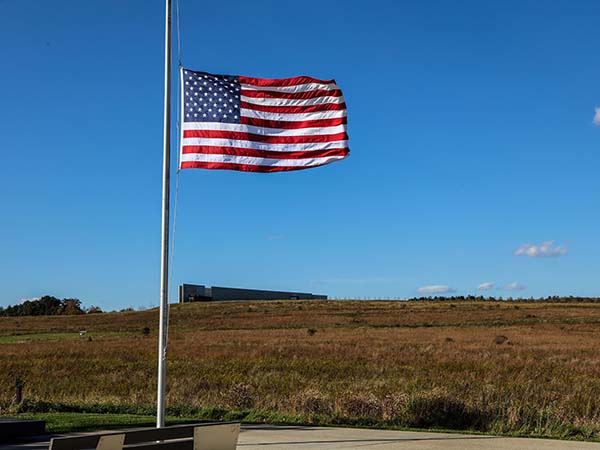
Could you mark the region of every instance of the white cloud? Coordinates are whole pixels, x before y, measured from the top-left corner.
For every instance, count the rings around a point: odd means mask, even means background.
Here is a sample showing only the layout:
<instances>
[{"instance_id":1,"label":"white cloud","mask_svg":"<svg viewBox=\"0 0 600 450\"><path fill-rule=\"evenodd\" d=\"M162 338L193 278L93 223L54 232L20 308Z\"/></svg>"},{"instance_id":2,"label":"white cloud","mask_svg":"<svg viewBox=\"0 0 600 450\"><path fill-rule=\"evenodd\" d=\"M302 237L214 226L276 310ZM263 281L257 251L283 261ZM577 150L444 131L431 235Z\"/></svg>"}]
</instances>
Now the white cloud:
<instances>
[{"instance_id":1,"label":"white cloud","mask_svg":"<svg viewBox=\"0 0 600 450\"><path fill-rule=\"evenodd\" d=\"M513 253L518 256L539 257L556 257L564 255L568 252L568 247L565 245L555 245L555 241L552 240L543 242L539 245L526 243L520 246Z\"/></svg>"},{"instance_id":2,"label":"white cloud","mask_svg":"<svg viewBox=\"0 0 600 450\"><path fill-rule=\"evenodd\" d=\"M418 288L417 291L422 294L433 294L448 293L455 292L455 290L451 288L447 285L429 285Z\"/></svg>"},{"instance_id":3,"label":"white cloud","mask_svg":"<svg viewBox=\"0 0 600 450\"><path fill-rule=\"evenodd\" d=\"M494 287L494 283L490 282L486 282L479 284L480 285L476 288L479 290L489 290L493 288Z\"/></svg>"},{"instance_id":4,"label":"white cloud","mask_svg":"<svg viewBox=\"0 0 600 450\"><path fill-rule=\"evenodd\" d=\"M505 286L505 290L513 291L524 290L528 288L523 284L519 282L515 281L516 282L509 283L509 284Z\"/></svg>"},{"instance_id":5,"label":"white cloud","mask_svg":"<svg viewBox=\"0 0 600 450\"><path fill-rule=\"evenodd\" d=\"M35 301L40 300L41 297L34 297L32 298L23 298L19 300L19 304L23 304L28 301Z\"/></svg>"},{"instance_id":6,"label":"white cloud","mask_svg":"<svg viewBox=\"0 0 600 450\"><path fill-rule=\"evenodd\" d=\"M595 107L595 114L593 120L593 124L596 125L600 125L600 107Z\"/></svg>"}]
</instances>

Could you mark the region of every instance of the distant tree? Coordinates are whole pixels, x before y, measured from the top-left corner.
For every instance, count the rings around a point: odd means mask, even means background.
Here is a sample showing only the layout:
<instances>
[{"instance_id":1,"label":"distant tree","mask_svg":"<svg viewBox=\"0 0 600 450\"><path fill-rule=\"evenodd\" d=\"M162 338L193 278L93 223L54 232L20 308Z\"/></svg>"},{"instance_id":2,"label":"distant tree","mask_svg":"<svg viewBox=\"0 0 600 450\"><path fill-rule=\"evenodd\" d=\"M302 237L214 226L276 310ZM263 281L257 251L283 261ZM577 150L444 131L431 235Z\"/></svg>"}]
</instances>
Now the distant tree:
<instances>
[{"instance_id":1,"label":"distant tree","mask_svg":"<svg viewBox=\"0 0 600 450\"><path fill-rule=\"evenodd\" d=\"M81 306L81 301L77 299L65 299L61 300L55 297L47 295L35 300L28 300L16 305L12 305L5 308L0 308L0 316L11 316L15 317L22 316L42 316L68 314L83 314L84 312Z\"/></svg>"},{"instance_id":2,"label":"distant tree","mask_svg":"<svg viewBox=\"0 0 600 450\"><path fill-rule=\"evenodd\" d=\"M67 315L74 315L85 314L81 306L81 301L78 299L63 299L63 309L62 314Z\"/></svg>"},{"instance_id":3,"label":"distant tree","mask_svg":"<svg viewBox=\"0 0 600 450\"><path fill-rule=\"evenodd\" d=\"M535 301L558 302L583 302L600 303L600 297L578 297L570 296L566 297L556 296L551 296L536 298L531 297L527 298L518 297L516 298L511 297L503 298L502 296L496 297L489 297L468 295L468 296L457 295L447 297L443 296L417 297L402 299L406 301L433 302L445 302L449 301L454 302L477 301L496 302L500 302L504 301L509 302L524 302Z\"/></svg>"},{"instance_id":4,"label":"distant tree","mask_svg":"<svg viewBox=\"0 0 600 450\"><path fill-rule=\"evenodd\" d=\"M3 315L10 316L53 315L62 313L63 305L61 300L52 296L44 296L39 299L25 301L20 304L9 306L5 309Z\"/></svg>"},{"instance_id":5,"label":"distant tree","mask_svg":"<svg viewBox=\"0 0 600 450\"><path fill-rule=\"evenodd\" d=\"M52 296L42 296L39 300L31 302L26 302L31 304L37 303L39 306L39 314L34 315L53 315L60 314L64 306L63 302L57 298Z\"/></svg>"},{"instance_id":6,"label":"distant tree","mask_svg":"<svg viewBox=\"0 0 600 450\"><path fill-rule=\"evenodd\" d=\"M84 311L88 314L92 314L103 313L102 309L100 307L92 305Z\"/></svg>"}]
</instances>

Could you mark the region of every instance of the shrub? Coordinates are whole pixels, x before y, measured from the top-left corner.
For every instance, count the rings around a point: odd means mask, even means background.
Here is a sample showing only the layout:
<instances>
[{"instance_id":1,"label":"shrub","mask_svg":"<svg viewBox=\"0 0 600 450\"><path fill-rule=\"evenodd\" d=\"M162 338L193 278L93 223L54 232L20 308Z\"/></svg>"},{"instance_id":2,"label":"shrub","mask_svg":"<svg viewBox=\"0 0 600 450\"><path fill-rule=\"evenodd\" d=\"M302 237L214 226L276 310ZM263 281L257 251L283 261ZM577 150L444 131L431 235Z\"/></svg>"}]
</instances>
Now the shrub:
<instances>
[{"instance_id":1,"label":"shrub","mask_svg":"<svg viewBox=\"0 0 600 450\"><path fill-rule=\"evenodd\" d=\"M408 395L404 393L396 393L384 397L381 403L382 409L382 418L387 421L398 423L404 422L406 418L406 411L409 399Z\"/></svg>"},{"instance_id":2,"label":"shrub","mask_svg":"<svg viewBox=\"0 0 600 450\"><path fill-rule=\"evenodd\" d=\"M432 427L452 429L472 429L483 422L487 421L488 414L470 408L460 399L449 395L445 390L439 389L432 390L416 394L408 400L405 419L406 425L419 428Z\"/></svg>"},{"instance_id":3,"label":"shrub","mask_svg":"<svg viewBox=\"0 0 600 450\"><path fill-rule=\"evenodd\" d=\"M343 414L349 417L356 418L365 418L378 419L382 417L382 408L380 400L372 394L350 394L346 398L342 399L341 404Z\"/></svg>"},{"instance_id":4,"label":"shrub","mask_svg":"<svg viewBox=\"0 0 600 450\"><path fill-rule=\"evenodd\" d=\"M500 345L508 341L508 338L506 336L502 335L496 335L494 339L495 344Z\"/></svg>"},{"instance_id":5,"label":"shrub","mask_svg":"<svg viewBox=\"0 0 600 450\"><path fill-rule=\"evenodd\" d=\"M295 412L300 414L304 414L308 416L319 415L330 415L333 410L333 406L331 400L321 392L315 389L309 389L299 393L292 398L292 406Z\"/></svg>"},{"instance_id":6,"label":"shrub","mask_svg":"<svg viewBox=\"0 0 600 450\"><path fill-rule=\"evenodd\" d=\"M252 387L246 384L234 384L230 389L225 396L225 406L231 409L236 409L240 410L249 409L253 408L255 403Z\"/></svg>"}]
</instances>

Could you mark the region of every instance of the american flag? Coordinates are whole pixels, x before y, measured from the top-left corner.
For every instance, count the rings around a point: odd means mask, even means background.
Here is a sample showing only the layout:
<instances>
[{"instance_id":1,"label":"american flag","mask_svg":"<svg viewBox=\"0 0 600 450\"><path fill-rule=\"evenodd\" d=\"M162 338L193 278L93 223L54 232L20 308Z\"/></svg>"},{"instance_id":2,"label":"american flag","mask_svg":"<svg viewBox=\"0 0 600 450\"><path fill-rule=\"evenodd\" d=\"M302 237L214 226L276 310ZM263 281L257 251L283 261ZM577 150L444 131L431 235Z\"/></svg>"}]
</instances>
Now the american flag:
<instances>
[{"instance_id":1,"label":"american flag","mask_svg":"<svg viewBox=\"0 0 600 450\"><path fill-rule=\"evenodd\" d=\"M343 159L348 155L347 112L342 92L333 80L321 80L305 76L283 79L268 79L240 76L218 75L188 70L181 68L182 114L180 168L224 169L257 172L289 171L316 167Z\"/></svg>"}]
</instances>

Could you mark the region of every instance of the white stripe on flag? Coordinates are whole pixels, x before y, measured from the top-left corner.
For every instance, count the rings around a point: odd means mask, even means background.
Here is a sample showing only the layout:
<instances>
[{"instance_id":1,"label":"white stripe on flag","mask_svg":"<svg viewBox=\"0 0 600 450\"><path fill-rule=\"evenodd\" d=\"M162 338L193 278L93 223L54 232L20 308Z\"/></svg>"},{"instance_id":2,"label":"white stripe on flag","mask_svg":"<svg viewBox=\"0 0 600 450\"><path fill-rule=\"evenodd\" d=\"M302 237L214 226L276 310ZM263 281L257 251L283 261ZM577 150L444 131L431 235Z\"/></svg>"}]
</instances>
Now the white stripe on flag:
<instances>
[{"instance_id":1,"label":"white stripe on flag","mask_svg":"<svg viewBox=\"0 0 600 450\"><path fill-rule=\"evenodd\" d=\"M254 110L241 108L240 112L242 117L256 118L266 120L286 121L297 122L313 120L318 120L347 117L347 110L318 111L318 112L291 114L258 111Z\"/></svg>"},{"instance_id":2,"label":"white stripe on flag","mask_svg":"<svg viewBox=\"0 0 600 450\"><path fill-rule=\"evenodd\" d=\"M270 151L279 151L283 152L290 151L305 151L322 150L342 148L348 147L348 140L329 142L309 143L287 144L265 143L256 142L244 140L222 139L216 138L184 138L182 141L182 146L207 146L222 147L243 148Z\"/></svg>"},{"instance_id":3,"label":"white stripe on flag","mask_svg":"<svg viewBox=\"0 0 600 450\"><path fill-rule=\"evenodd\" d=\"M308 83L289 86L257 86L246 84L241 84L242 90L269 91L290 93L305 92L315 90L339 90L340 88L335 84Z\"/></svg>"},{"instance_id":4,"label":"white stripe on flag","mask_svg":"<svg viewBox=\"0 0 600 450\"><path fill-rule=\"evenodd\" d=\"M250 97L242 95L241 100L245 102L258 105L273 106L308 106L326 104L344 104L344 99L340 96L335 97L333 96L326 96L307 99L290 99L272 98Z\"/></svg>"},{"instance_id":5,"label":"white stripe on flag","mask_svg":"<svg viewBox=\"0 0 600 450\"><path fill-rule=\"evenodd\" d=\"M282 159L264 158L241 156L214 154L181 154L181 162L217 162L238 164L253 165L285 167L304 167L316 165L321 165L338 160L343 159L345 156L336 156L316 158L292 159Z\"/></svg>"},{"instance_id":6,"label":"white stripe on flag","mask_svg":"<svg viewBox=\"0 0 600 450\"><path fill-rule=\"evenodd\" d=\"M183 122L183 130L210 130L241 132L269 136L294 136L323 135L336 134L345 132L347 127L345 124L327 127L291 129L284 129L260 127L249 125L229 123L211 122Z\"/></svg>"}]
</instances>

